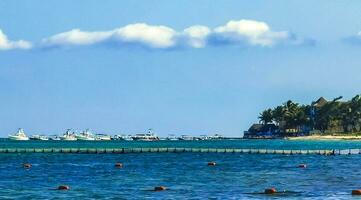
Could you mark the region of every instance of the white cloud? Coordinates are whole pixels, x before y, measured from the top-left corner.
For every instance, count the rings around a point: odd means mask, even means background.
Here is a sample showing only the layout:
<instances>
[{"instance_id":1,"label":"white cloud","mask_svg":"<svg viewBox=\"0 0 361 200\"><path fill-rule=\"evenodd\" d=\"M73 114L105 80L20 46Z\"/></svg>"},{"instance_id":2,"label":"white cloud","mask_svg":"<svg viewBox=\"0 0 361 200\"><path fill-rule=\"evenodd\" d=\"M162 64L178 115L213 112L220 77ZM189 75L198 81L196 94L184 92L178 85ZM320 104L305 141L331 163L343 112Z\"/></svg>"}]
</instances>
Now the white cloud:
<instances>
[{"instance_id":1,"label":"white cloud","mask_svg":"<svg viewBox=\"0 0 361 200\"><path fill-rule=\"evenodd\" d=\"M43 39L43 43L50 46L73 45L89 45L97 43L105 40L111 36L111 32L85 32L78 29L74 29L70 31L57 34L48 38Z\"/></svg>"},{"instance_id":2,"label":"white cloud","mask_svg":"<svg viewBox=\"0 0 361 200\"><path fill-rule=\"evenodd\" d=\"M154 48L168 48L174 46L176 42L175 40L176 32L172 29L168 27L164 26L153 26L142 23L138 23L136 24L132 24L116 29L108 31L90 32L82 31L78 29L74 29L70 31L57 34L48 38L43 39L42 43L48 46L59 46L82 45L90 45L103 42L108 41L114 40L121 43L134 43L141 44L147 47Z\"/></svg>"},{"instance_id":3,"label":"white cloud","mask_svg":"<svg viewBox=\"0 0 361 200\"><path fill-rule=\"evenodd\" d=\"M0 50L4 50L19 49L28 49L32 47L31 43L23 40L14 41L10 41L7 37L2 31L0 28Z\"/></svg>"},{"instance_id":4,"label":"white cloud","mask_svg":"<svg viewBox=\"0 0 361 200\"><path fill-rule=\"evenodd\" d=\"M98 31L90 32L77 29L57 34L42 40L42 43L46 46L73 46L90 45L102 43L114 43L120 46L127 44L136 45L140 45L148 48L159 49L165 49L179 47L203 48L209 45L227 45L225 44L260 46L269 47L281 44L299 45L305 43L306 40L297 38L292 34L287 31L273 31L265 22L243 19L238 21L228 21L225 25L214 28L213 30L206 26L198 25L188 27L182 31L178 32L171 28L166 26L156 25L150 25L143 23L130 24L116 29L105 31Z\"/></svg>"},{"instance_id":5,"label":"white cloud","mask_svg":"<svg viewBox=\"0 0 361 200\"><path fill-rule=\"evenodd\" d=\"M148 25L144 23L139 23L135 24L131 24L124 27L118 29L114 31L114 37L124 42L136 43L140 43L153 48L168 48L173 46L176 44L175 37L177 32L168 27L164 26L154 26Z\"/></svg>"},{"instance_id":6,"label":"white cloud","mask_svg":"<svg viewBox=\"0 0 361 200\"><path fill-rule=\"evenodd\" d=\"M233 20L228 22L226 25L218 27L214 29L215 36L222 40L224 40L231 43L244 42L254 45L267 46L271 46L283 41L290 39L290 34L286 31L272 31L268 25L264 22L242 19L244 20L235 21Z\"/></svg>"},{"instance_id":7,"label":"white cloud","mask_svg":"<svg viewBox=\"0 0 361 200\"><path fill-rule=\"evenodd\" d=\"M196 25L197 26L192 26L185 29L183 32L186 37L186 40L189 46L196 48L202 48L206 46L207 37L210 35L211 31L208 27L204 26Z\"/></svg>"}]
</instances>

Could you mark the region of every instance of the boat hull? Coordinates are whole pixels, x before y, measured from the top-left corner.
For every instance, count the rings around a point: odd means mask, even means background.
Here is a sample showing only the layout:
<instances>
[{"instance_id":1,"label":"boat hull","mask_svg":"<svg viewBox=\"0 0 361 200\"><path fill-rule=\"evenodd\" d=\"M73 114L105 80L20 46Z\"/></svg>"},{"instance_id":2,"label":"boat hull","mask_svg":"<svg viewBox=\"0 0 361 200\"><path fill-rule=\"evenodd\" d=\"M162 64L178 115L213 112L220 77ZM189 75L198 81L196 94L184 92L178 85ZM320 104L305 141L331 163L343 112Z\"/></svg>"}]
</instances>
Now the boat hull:
<instances>
[{"instance_id":1,"label":"boat hull","mask_svg":"<svg viewBox=\"0 0 361 200\"><path fill-rule=\"evenodd\" d=\"M27 137L11 136L9 136L9 140L24 141L26 141L30 139Z\"/></svg>"}]
</instances>

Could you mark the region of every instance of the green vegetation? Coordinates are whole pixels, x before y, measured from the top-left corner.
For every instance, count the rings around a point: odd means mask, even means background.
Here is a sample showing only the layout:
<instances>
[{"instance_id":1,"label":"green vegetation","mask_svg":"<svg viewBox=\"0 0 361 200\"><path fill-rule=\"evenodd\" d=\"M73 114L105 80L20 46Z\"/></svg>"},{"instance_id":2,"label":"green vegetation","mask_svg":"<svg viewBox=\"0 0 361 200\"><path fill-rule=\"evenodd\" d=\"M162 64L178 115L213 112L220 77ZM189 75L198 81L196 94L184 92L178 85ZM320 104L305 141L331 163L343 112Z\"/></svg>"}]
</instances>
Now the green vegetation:
<instances>
[{"instance_id":1,"label":"green vegetation","mask_svg":"<svg viewBox=\"0 0 361 200\"><path fill-rule=\"evenodd\" d=\"M260 121L264 124L275 123L279 128L281 133L285 134L292 133L301 133L318 132L324 134L330 133L349 134L360 132L361 126L361 95L357 95L350 100L346 101L341 101L342 97L337 97L331 101L327 101L322 97L310 105L301 105L290 100L283 104L272 109L270 108L263 111L259 117Z\"/></svg>"}]
</instances>

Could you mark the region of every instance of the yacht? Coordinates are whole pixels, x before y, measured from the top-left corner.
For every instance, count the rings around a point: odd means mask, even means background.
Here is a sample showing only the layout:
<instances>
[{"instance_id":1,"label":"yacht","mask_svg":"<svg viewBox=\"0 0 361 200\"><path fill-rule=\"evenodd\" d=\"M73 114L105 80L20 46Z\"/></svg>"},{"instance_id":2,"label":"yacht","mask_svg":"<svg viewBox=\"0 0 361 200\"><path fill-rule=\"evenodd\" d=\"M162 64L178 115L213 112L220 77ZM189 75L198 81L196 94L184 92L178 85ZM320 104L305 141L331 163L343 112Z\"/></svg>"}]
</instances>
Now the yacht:
<instances>
[{"instance_id":1,"label":"yacht","mask_svg":"<svg viewBox=\"0 0 361 200\"><path fill-rule=\"evenodd\" d=\"M95 136L88 130L90 129L88 129L75 136L77 139L78 140L94 141L95 140Z\"/></svg>"},{"instance_id":2,"label":"yacht","mask_svg":"<svg viewBox=\"0 0 361 200\"><path fill-rule=\"evenodd\" d=\"M23 129L19 128L17 132L18 133L12 134L14 135L9 135L8 139L9 138L11 140L24 140L22 141L27 140L29 140L29 137L27 137Z\"/></svg>"},{"instance_id":3,"label":"yacht","mask_svg":"<svg viewBox=\"0 0 361 200\"><path fill-rule=\"evenodd\" d=\"M133 140L131 135L114 135L112 138L112 140L117 140L132 141Z\"/></svg>"},{"instance_id":4,"label":"yacht","mask_svg":"<svg viewBox=\"0 0 361 200\"><path fill-rule=\"evenodd\" d=\"M68 129L65 134L64 134L61 136L60 137L61 140L70 141L74 141L78 139L74 136L76 135L69 130L71 129Z\"/></svg>"},{"instance_id":5,"label":"yacht","mask_svg":"<svg viewBox=\"0 0 361 200\"><path fill-rule=\"evenodd\" d=\"M139 141L158 141L159 139L159 137L154 134L152 130L153 129L149 129L147 133L137 134L131 138L134 140Z\"/></svg>"},{"instance_id":6,"label":"yacht","mask_svg":"<svg viewBox=\"0 0 361 200\"><path fill-rule=\"evenodd\" d=\"M103 134L96 134L95 136L95 140L107 141L111 140L111 137L109 135Z\"/></svg>"},{"instance_id":7,"label":"yacht","mask_svg":"<svg viewBox=\"0 0 361 200\"><path fill-rule=\"evenodd\" d=\"M40 140L45 141L50 139L46 136L44 135L43 135L32 135L30 138L30 140Z\"/></svg>"},{"instance_id":8,"label":"yacht","mask_svg":"<svg viewBox=\"0 0 361 200\"><path fill-rule=\"evenodd\" d=\"M174 134L170 134L164 139L169 140L173 141L178 139L177 138Z\"/></svg>"},{"instance_id":9,"label":"yacht","mask_svg":"<svg viewBox=\"0 0 361 200\"><path fill-rule=\"evenodd\" d=\"M48 137L50 141L51 140L60 140L62 139L58 136L56 135L52 135Z\"/></svg>"},{"instance_id":10,"label":"yacht","mask_svg":"<svg viewBox=\"0 0 361 200\"><path fill-rule=\"evenodd\" d=\"M194 140L196 139L192 136L186 135L180 135L182 136L177 139L182 140L188 140L186 141L190 140Z\"/></svg>"},{"instance_id":11,"label":"yacht","mask_svg":"<svg viewBox=\"0 0 361 200\"><path fill-rule=\"evenodd\" d=\"M214 140L218 140L226 138L225 137L219 134L215 134L214 136L210 136L209 139Z\"/></svg>"},{"instance_id":12,"label":"yacht","mask_svg":"<svg viewBox=\"0 0 361 200\"><path fill-rule=\"evenodd\" d=\"M199 135L201 136L197 139L202 140L208 140L211 138L209 136L205 135Z\"/></svg>"}]
</instances>

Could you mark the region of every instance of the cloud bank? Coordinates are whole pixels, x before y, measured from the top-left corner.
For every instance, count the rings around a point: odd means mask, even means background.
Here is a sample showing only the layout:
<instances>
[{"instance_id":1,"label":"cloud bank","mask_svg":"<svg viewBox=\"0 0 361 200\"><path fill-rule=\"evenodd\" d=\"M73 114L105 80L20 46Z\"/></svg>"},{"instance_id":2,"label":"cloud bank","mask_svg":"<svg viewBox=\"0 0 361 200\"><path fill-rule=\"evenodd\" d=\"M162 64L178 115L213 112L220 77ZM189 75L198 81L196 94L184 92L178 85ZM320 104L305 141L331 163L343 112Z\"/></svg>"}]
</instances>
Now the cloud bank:
<instances>
[{"instance_id":1,"label":"cloud bank","mask_svg":"<svg viewBox=\"0 0 361 200\"><path fill-rule=\"evenodd\" d=\"M32 45L31 44L30 42L23 40L13 41L9 40L5 34L3 33L1 29L0 30L0 50L4 50L19 49L30 49Z\"/></svg>"},{"instance_id":2,"label":"cloud bank","mask_svg":"<svg viewBox=\"0 0 361 200\"><path fill-rule=\"evenodd\" d=\"M203 48L207 46L220 45L245 45L252 46L271 47L277 45L299 45L306 44L308 40L296 37L295 35L287 31L274 31L265 22L243 19L238 21L234 20L230 21L224 25L212 29L206 26L200 25L195 25L187 28L181 31L177 31L169 27L160 25L149 25L145 23L138 23L126 25L126 26L106 31L83 31L78 29L74 29L66 32L56 34L42 40L41 44L46 47L62 47L81 46L103 44L115 44L119 46L126 45L134 45L141 46L152 49L166 49L182 47L195 48Z\"/></svg>"}]
</instances>

